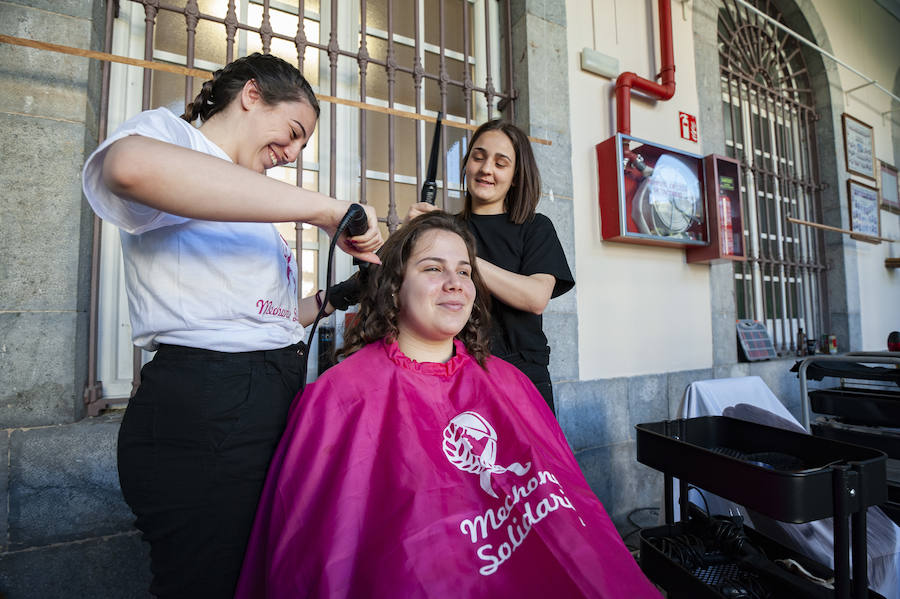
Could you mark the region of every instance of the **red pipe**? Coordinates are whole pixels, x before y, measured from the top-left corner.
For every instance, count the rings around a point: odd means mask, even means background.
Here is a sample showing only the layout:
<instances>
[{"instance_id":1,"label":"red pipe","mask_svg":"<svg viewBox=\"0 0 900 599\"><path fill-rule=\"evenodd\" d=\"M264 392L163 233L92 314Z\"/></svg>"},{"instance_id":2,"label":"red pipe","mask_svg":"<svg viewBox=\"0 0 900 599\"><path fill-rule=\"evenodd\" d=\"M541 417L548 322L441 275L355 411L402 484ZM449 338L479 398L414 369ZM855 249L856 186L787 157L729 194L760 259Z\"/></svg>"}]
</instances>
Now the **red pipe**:
<instances>
[{"instance_id":1,"label":"red pipe","mask_svg":"<svg viewBox=\"0 0 900 599\"><path fill-rule=\"evenodd\" d=\"M658 0L661 70L658 76L662 78L662 84L640 77L635 72L624 72L618 76L615 87L616 93L617 131L626 135L631 135L630 114L631 89L640 91L653 98L664 101L671 99L675 92L675 70L672 33L671 0Z\"/></svg>"}]
</instances>

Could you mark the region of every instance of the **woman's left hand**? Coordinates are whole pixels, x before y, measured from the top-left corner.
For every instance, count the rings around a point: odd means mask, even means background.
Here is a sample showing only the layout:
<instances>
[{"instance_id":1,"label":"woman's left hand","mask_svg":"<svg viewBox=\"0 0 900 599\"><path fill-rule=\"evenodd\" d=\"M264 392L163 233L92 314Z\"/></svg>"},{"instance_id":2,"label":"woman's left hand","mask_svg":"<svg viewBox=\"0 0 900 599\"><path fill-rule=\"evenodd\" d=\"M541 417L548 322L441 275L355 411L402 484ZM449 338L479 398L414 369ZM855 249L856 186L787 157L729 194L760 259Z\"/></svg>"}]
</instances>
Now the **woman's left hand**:
<instances>
[{"instance_id":1,"label":"woman's left hand","mask_svg":"<svg viewBox=\"0 0 900 599\"><path fill-rule=\"evenodd\" d=\"M404 224L408 223L411 220L416 217L439 209L437 206L424 202L419 202L414 204L410 207L404 220Z\"/></svg>"}]
</instances>

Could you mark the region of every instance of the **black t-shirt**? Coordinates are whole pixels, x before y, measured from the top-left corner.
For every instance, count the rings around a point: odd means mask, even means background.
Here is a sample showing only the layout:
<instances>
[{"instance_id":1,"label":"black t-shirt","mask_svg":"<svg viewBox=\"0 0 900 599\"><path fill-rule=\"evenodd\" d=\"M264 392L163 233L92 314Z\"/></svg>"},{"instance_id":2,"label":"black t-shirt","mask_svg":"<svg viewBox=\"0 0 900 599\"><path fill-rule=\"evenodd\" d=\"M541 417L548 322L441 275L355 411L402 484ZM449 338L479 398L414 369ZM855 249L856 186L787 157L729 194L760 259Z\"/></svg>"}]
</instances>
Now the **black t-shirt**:
<instances>
[{"instance_id":1,"label":"black t-shirt","mask_svg":"<svg viewBox=\"0 0 900 599\"><path fill-rule=\"evenodd\" d=\"M574 285L574 279L569 268L560 242L550 218L538 213L532 220L519 225L512 223L507 214L491 215L480 215L472 214L466 220L468 227L477 240L477 256L510 272L527 276L540 273L554 276L556 281L551 297L556 297L569 291ZM492 296L492 315L494 322L491 338L493 354L515 363L520 358L528 362L545 366L549 363L550 349L542 329L542 316L513 308Z\"/></svg>"}]
</instances>

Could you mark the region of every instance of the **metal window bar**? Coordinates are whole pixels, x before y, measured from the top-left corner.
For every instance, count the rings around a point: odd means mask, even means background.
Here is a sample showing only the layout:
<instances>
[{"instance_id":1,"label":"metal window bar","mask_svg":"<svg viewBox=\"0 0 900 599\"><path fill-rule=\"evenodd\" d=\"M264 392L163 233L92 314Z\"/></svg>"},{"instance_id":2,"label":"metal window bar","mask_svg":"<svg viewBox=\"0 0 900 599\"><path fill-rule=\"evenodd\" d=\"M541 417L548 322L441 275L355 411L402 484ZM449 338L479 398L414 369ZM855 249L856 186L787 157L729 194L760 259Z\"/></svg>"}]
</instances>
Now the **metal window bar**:
<instances>
[{"instance_id":1,"label":"metal window bar","mask_svg":"<svg viewBox=\"0 0 900 599\"><path fill-rule=\"evenodd\" d=\"M789 216L804 215L812 221L822 216L820 187L816 172L814 123L817 118L807 71L798 43L734 0L726 0L719 14L719 46L723 104L726 121L726 146L734 157L741 161L745 185L745 235L748 242L748 261L734 264L735 287L739 318L752 318L765 323L780 354L796 350L796 327L803 327L811 337L827 331L828 317L825 289L824 240L822 232L802 228L785 220ZM760 10L777 18L781 16L769 0L756 0Z\"/></svg>"},{"instance_id":2,"label":"metal window bar","mask_svg":"<svg viewBox=\"0 0 900 599\"><path fill-rule=\"evenodd\" d=\"M415 113L426 114L422 99L425 81L437 82L439 89L441 110L446 114L448 96L453 90L464 95L465 114L449 116L470 125L473 118L473 102L478 96L483 98L490 119L498 109L506 118L515 119L514 102L517 95L512 86L514 78L512 54L510 0L483 0L484 22L483 32L473 31L469 21L471 0L437 0L439 11L439 63L437 72L429 72L423 59L425 35L420 26L420 0L414 0L415 18L415 62L410 65L398 63L394 49L394 0L387 0L388 24L388 47L385 57L370 56L367 45L367 0L353 3L330 1L330 27L328 43L308 39L305 29L306 10L304 0L296 0L297 29L293 36L275 30L272 25L270 0L242 0L241 7L251 4L263 5L259 25L242 22L238 16L238 0L227 0L224 18L200 10L209 3L196 0L165 2L158 0L130 0L144 7L144 60L152 61L160 11L183 16L187 35L184 56L184 66L193 67L196 59L197 30L204 22L221 25L225 47L225 62L231 62L236 56L235 44L241 45L240 35L258 34L263 52L271 50L273 40L283 40L295 46L298 66L302 72L307 49L311 48L327 55L329 62L329 81L331 96L337 97L338 61L341 56L355 60L359 67L359 102L364 103L370 100L367 94L367 77L371 68L385 68L388 80L387 104L393 108L397 76L412 77L416 97ZM459 81L452 78L447 67L445 39L445 2L462 2L463 24L463 76ZM400 222L397 211L395 138L396 116L389 113L388 165L388 211L379 218L392 232ZM506 83L504 90L495 88L491 55L492 3L503 5L505 18L498 19L499 38L506 41L503 61ZM350 50L339 45L337 32L339 11L359 11L359 46ZM367 111L359 110L359 200L367 204L366 182ZM481 86L470 76L473 54L470 46L480 32L484 36L484 82ZM416 127L415 143L416 149L415 169L417 188L422 184L422 157L425 126ZM145 68L143 73L142 110L150 109L152 100L153 70ZM329 187L331 195L335 194L337 154L337 144L329 143ZM141 351L134 348L132 394L140 384ZM444 148L442 198L447 204L447 136L442 141ZM191 102L196 94L193 77L185 76L184 104ZM337 137L336 105L331 103L329 113L331 141ZM302 253L302 225L297 223L295 229L298 263ZM304 162L301 157L296 168L296 184L302 187ZM106 406L97 403L97 390L89 391L92 403L91 414ZM89 353L96 364L97 345L94 337L90 343ZM100 106L109 106L109 89L103 89ZM108 26L106 44L110 46L113 28ZM92 389L98 387L92 370ZM321 10L326 10L326 1L322 0ZM116 10L119 3L115 1L110 3Z\"/></svg>"}]
</instances>

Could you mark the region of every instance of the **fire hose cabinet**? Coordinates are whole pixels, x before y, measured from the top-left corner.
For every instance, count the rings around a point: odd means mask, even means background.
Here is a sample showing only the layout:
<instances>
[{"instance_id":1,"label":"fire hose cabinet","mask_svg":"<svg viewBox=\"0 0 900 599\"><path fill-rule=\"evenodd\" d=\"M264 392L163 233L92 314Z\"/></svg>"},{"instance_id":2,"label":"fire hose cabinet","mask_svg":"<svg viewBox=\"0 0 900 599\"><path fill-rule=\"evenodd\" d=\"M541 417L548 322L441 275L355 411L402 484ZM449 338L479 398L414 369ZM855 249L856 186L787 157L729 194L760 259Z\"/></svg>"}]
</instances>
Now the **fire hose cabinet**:
<instances>
[{"instance_id":1,"label":"fire hose cabinet","mask_svg":"<svg viewBox=\"0 0 900 599\"><path fill-rule=\"evenodd\" d=\"M732 158L716 155L709 155L703 158L706 175L706 208L709 226L709 246L686 248L686 260L690 263L713 263L746 260L746 250L744 240L743 209L741 191L741 176L740 163Z\"/></svg>"},{"instance_id":2,"label":"fire hose cabinet","mask_svg":"<svg viewBox=\"0 0 900 599\"><path fill-rule=\"evenodd\" d=\"M662 246L687 247L705 247L709 242L707 208L704 199L705 182L703 157L698 156L632 137L618 132L614 137L596 145L598 164L598 186L602 236L604 240Z\"/></svg>"}]
</instances>

